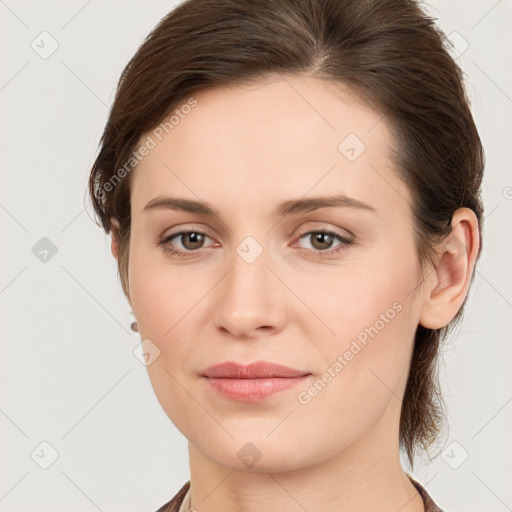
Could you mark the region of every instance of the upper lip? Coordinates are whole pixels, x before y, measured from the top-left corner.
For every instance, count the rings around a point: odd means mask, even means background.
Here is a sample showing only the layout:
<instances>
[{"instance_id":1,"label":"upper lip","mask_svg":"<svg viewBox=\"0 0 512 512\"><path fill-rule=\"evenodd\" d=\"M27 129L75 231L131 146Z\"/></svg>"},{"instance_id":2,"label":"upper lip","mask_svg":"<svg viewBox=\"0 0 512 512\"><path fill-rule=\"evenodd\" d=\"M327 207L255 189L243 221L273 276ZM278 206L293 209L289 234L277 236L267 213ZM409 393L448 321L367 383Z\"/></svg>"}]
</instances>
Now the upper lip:
<instances>
[{"instance_id":1,"label":"upper lip","mask_svg":"<svg viewBox=\"0 0 512 512\"><path fill-rule=\"evenodd\" d=\"M248 378L293 377L300 377L305 375L309 375L309 372L291 368L286 366L265 361L260 361L245 365L228 361L211 366L202 372L202 376L216 378L236 378L241 379Z\"/></svg>"}]
</instances>

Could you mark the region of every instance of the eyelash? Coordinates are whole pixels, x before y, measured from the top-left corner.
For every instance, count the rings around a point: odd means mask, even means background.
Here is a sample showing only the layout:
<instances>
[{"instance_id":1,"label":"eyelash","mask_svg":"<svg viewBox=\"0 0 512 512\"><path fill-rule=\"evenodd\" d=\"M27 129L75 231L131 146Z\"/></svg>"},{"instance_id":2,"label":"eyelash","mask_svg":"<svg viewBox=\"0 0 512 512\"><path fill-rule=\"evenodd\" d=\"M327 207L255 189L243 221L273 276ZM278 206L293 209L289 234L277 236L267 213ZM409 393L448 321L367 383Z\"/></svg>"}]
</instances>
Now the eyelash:
<instances>
[{"instance_id":1,"label":"eyelash","mask_svg":"<svg viewBox=\"0 0 512 512\"><path fill-rule=\"evenodd\" d=\"M328 229L323 230L314 230L303 233L298 239L299 240L309 235L319 233L333 236L336 239L342 243L336 248L323 251L311 249L300 249L303 251L310 252L314 258L323 258L332 256L338 254L352 244L353 240ZM208 237L207 233L200 230L184 230L170 235L157 242L157 246L163 246L163 250L167 253L182 258L194 258L193 254L200 251L200 249L192 251L183 251L172 248L168 243L173 239L183 235L193 233Z\"/></svg>"}]
</instances>

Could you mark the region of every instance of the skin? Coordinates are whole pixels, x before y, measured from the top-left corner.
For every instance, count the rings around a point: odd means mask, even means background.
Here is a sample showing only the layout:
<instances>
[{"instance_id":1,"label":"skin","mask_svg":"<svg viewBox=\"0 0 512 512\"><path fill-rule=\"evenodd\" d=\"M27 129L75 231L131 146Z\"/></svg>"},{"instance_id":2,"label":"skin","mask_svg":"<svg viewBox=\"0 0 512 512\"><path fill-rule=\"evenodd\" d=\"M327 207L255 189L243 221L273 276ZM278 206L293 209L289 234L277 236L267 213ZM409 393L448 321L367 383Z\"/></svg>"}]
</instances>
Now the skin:
<instances>
[{"instance_id":1,"label":"skin","mask_svg":"<svg viewBox=\"0 0 512 512\"><path fill-rule=\"evenodd\" d=\"M454 318L467 293L479 245L476 216L465 207L454 213L452 234L437 247L437 269L422 276L413 236L412 197L406 185L398 179L388 155L394 141L384 119L340 85L304 76L274 77L244 86L211 88L193 94L199 104L150 151L134 171L131 193L132 226L129 254L129 297L142 340L149 339L161 352L147 368L152 386L166 414L188 440L191 478L191 504L197 511L339 511L422 512L423 502L401 468L398 443L400 406L406 383L415 330L419 324L438 329ZM225 361L247 363L260 360L275 362L312 373L306 384L258 402L236 402L214 394L199 375L208 366ZM298 393L311 387L365 329L371 326L397 302L402 308L306 405L299 402ZM282 201L337 193L352 197L371 206L376 211L347 207L329 207L278 218L273 211ZM219 212L218 217L163 208L144 212L144 206L159 195L205 201ZM165 252L156 242L183 229L207 231L202 244L180 235L166 244L193 256L183 259ZM337 148L348 134L356 134L367 148L355 161L349 161ZM264 251L253 263L246 262L235 250L250 235ZM354 240L347 246L335 238L318 243L310 232L328 229ZM237 455L250 441L261 457L252 467L243 463ZM111 251L118 258L118 242L114 236ZM341 246L341 252L321 256Z\"/></svg>"}]
</instances>

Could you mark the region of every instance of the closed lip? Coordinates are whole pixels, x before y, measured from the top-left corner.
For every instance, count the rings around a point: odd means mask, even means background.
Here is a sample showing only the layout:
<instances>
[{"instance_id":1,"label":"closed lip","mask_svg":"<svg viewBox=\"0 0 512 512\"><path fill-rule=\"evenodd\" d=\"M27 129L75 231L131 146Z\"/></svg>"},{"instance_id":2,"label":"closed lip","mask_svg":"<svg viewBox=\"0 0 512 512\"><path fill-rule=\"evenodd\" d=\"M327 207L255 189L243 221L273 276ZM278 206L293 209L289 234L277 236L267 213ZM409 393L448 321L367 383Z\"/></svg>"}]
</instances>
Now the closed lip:
<instances>
[{"instance_id":1,"label":"closed lip","mask_svg":"<svg viewBox=\"0 0 512 512\"><path fill-rule=\"evenodd\" d=\"M234 362L228 361L211 366L202 372L201 376L212 378L254 379L259 378L270 378L275 377L288 378L301 377L306 375L310 375L310 372L299 370L275 363L264 361L259 361L246 365Z\"/></svg>"}]
</instances>

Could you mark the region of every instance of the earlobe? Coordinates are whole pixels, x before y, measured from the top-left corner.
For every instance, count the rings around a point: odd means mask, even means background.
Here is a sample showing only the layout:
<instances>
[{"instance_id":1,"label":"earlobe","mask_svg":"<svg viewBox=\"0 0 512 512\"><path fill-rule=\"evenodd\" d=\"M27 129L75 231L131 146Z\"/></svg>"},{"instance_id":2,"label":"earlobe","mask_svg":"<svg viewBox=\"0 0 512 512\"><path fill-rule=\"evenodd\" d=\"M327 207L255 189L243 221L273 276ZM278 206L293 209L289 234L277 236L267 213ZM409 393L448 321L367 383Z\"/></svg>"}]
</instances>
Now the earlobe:
<instances>
[{"instance_id":1,"label":"earlobe","mask_svg":"<svg viewBox=\"0 0 512 512\"><path fill-rule=\"evenodd\" d=\"M452 220L452 230L438 245L436 249L439 255L438 263L425 287L425 293L424 302L419 321L422 326L431 329L439 329L449 324L459 310L467 294L480 246L478 223L475 213L470 208L460 208L454 214Z\"/></svg>"}]
</instances>

